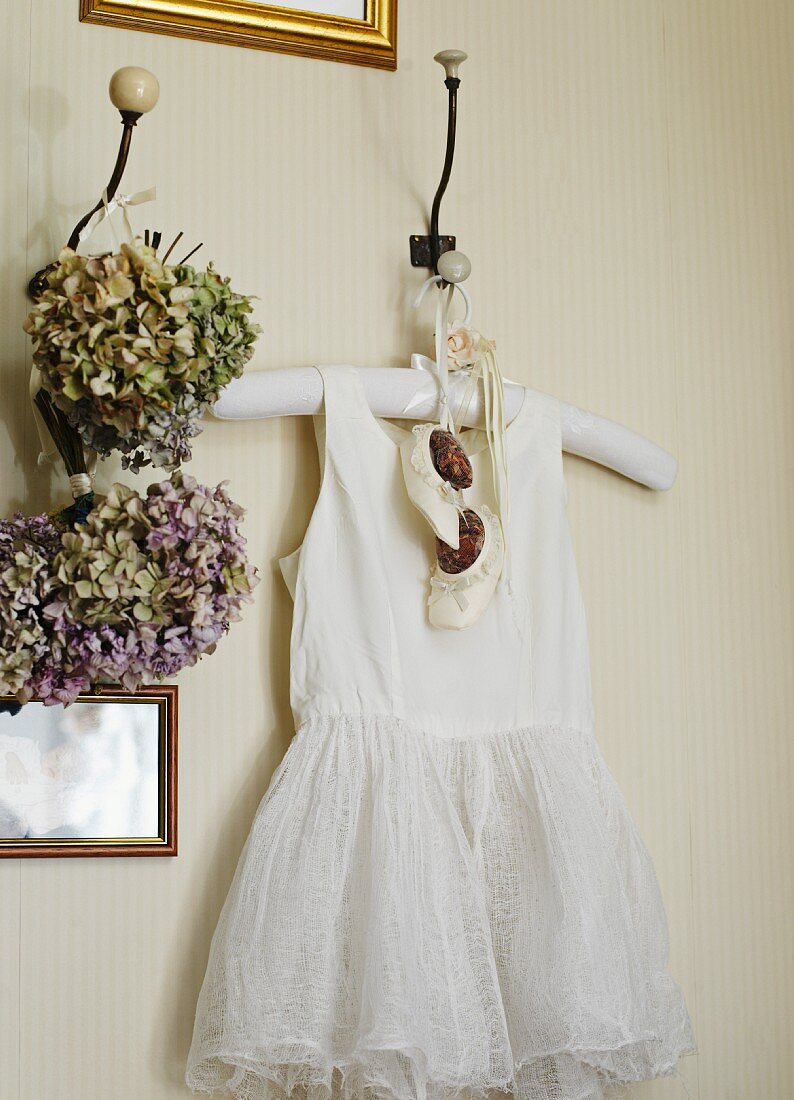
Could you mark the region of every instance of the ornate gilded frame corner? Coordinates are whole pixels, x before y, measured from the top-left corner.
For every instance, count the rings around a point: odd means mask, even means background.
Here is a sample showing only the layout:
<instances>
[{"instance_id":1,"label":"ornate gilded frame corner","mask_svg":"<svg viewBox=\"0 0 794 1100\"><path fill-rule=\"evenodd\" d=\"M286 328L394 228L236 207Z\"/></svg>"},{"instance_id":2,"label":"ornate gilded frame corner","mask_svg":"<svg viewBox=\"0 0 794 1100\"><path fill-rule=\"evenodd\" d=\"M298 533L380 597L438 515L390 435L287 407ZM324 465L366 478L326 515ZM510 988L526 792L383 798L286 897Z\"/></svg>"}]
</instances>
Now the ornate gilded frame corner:
<instances>
[{"instance_id":1,"label":"ornate gilded frame corner","mask_svg":"<svg viewBox=\"0 0 794 1100\"><path fill-rule=\"evenodd\" d=\"M80 0L80 21L231 44L392 70L396 70L397 0L366 0L366 15L362 21L318 13L308 12L247 0Z\"/></svg>"}]
</instances>

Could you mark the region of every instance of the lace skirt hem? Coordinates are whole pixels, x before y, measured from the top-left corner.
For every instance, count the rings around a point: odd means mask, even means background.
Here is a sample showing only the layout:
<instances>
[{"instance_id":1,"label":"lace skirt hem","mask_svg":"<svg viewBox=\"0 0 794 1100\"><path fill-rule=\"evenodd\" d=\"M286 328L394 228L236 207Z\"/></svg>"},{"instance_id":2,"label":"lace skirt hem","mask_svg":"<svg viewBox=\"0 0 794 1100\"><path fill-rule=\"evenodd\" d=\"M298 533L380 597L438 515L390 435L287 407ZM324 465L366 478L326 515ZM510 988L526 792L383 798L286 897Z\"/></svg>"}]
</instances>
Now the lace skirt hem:
<instances>
[{"instance_id":1,"label":"lace skirt hem","mask_svg":"<svg viewBox=\"0 0 794 1100\"><path fill-rule=\"evenodd\" d=\"M678 1056L694 1049L691 1027L681 992L669 974L666 918L650 858L592 736L573 730L534 727L484 738L439 739L388 717L335 716L313 719L297 734L261 803L216 932L198 1010L186 1081L194 1090L225 1091L240 1100L272 1100L297 1088L311 1100L448 1100L508 1092L524 1100L596 1100L608 1086L674 1073Z\"/></svg>"}]
</instances>

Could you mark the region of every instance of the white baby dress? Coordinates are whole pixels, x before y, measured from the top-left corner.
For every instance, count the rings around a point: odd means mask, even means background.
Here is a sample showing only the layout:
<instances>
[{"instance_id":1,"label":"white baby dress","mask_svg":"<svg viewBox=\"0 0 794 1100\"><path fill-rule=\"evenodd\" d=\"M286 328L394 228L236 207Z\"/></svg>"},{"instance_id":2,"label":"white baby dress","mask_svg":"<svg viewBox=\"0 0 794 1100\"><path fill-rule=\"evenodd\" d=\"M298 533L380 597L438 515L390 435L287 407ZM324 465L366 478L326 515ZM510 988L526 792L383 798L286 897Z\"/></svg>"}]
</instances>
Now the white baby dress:
<instances>
[{"instance_id":1,"label":"white baby dress","mask_svg":"<svg viewBox=\"0 0 794 1100\"><path fill-rule=\"evenodd\" d=\"M484 616L466 631L437 630L429 624L426 604L434 545L431 529L407 498L399 455L405 430L373 417L354 367L323 367L326 417L315 420L324 471L318 500L301 549L281 564L294 596L290 692L298 731L258 810L215 935L200 998L186 1081L196 1091L229 1093L241 1100L275 1100L293 1091L309 1099L448 1100L508 1092L523 1100L597 1100L609 1086L674 1073L679 1056L695 1048L682 992L669 975L666 919L652 863L594 740L585 618L567 524L558 402L530 390L506 434L511 476L510 565ZM473 430L460 437L475 467L471 504L494 506L485 437Z\"/></svg>"}]
</instances>

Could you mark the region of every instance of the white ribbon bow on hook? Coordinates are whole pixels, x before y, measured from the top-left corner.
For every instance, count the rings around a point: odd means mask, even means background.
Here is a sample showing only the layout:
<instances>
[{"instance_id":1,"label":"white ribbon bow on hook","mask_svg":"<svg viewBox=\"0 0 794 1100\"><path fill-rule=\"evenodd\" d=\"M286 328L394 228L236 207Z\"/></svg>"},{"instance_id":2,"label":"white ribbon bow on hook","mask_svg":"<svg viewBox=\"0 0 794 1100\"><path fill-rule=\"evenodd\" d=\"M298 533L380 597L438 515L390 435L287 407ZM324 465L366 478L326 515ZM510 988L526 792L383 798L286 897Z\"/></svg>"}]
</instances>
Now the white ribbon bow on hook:
<instances>
[{"instance_id":1,"label":"white ribbon bow on hook","mask_svg":"<svg viewBox=\"0 0 794 1100\"><path fill-rule=\"evenodd\" d=\"M104 220L108 219L116 248L120 247L120 241L112 217L113 212L120 209L127 243L131 242L134 238L127 211L128 207L139 205L156 199L156 186L128 195L121 194L108 201L106 188L102 194L102 206L94 213L79 235L78 244L87 239Z\"/></svg>"},{"instance_id":2,"label":"white ribbon bow on hook","mask_svg":"<svg viewBox=\"0 0 794 1100\"><path fill-rule=\"evenodd\" d=\"M443 427L449 429L451 422L448 405L448 369L447 358L448 320L449 308L455 289L459 291L465 302L464 324L470 324L472 309L472 301L469 293L462 284L447 284L445 288L443 278L439 275L433 275L424 281L412 304L415 309L419 308L431 286L438 286L439 294L436 311L435 336L436 362L423 355L416 354L412 355L411 368L424 370L435 377L439 388L440 418ZM404 408L406 414L426 400L422 394L417 394Z\"/></svg>"},{"instance_id":3,"label":"white ribbon bow on hook","mask_svg":"<svg viewBox=\"0 0 794 1100\"><path fill-rule=\"evenodd\" d=\"M456 376L465 376L468 380L465 391L456 412L452 419L457 423L456 432L463 426L466 414L476 388L477 380L483 376L478 362L464 367L456 367L455 372ZM413 352L411 359L411 368L425 373L433 377L437 384L441 382L437 363L428 356ZM428 398L420 391L405 405L404 414L408 414L412 410L424 403Z\"/></svg>"}]
</instances>

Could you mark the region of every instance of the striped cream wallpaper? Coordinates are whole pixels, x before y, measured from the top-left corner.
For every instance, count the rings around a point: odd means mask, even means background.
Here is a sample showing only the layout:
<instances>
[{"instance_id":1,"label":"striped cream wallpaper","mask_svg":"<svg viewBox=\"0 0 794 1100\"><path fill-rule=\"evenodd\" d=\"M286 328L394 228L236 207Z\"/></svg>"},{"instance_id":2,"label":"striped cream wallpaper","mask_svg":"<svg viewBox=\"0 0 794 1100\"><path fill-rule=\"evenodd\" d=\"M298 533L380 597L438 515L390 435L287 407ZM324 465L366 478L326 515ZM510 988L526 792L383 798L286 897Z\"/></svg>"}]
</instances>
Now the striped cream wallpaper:
<instances>
[{"instance_id":1,"label":"striped cream wallpaper","mask_svg":"<svg viewBox=\"0 0 794 1100\"><path fill-rule=\"evenodd\" d=\"M792 743L794 374L792 365L794 6L783 0L400 0L399 69L395 74L78 24L76 0L8 0L0 6L1 94L0 458L2 510L48 508L63 492L55 479L35 467L34 427L26 404L25 281L49 258L108 177L117 140L117 121L104 93L108 77L120 64L144 64L161 78L161 104L139 124L124 188L158 186L158 203L137 221L205 243L204 255L258 297L257 316L265 329L254 367L341 361L397 366L428 345L430 324L411 315L409 301L422 276L408 265L408 235L422 230L444 152L445 98L433 52L451 45L469 50L460 97L459 149L442 221L472 258L477 319L497 340L506 375L621 421L666 445L681 459L678 485L659 496L579 460L566 460L571 515L589 618L599 740L654 857L669 913L673 971L685 988L701 1051L681 1068L695 1100L786 1100L794 1095L794 1017ZM181 676L180 854L176 860L0 861L0 1097L10 1100L166 1100L186 1095L181 1076L209 940L257 804L291 736L287 675L290 605L272 561L299 543L318 485L311 424L293 420L233 425L210 421L197 447L193 471L206 480L227 478L246 507L251 551L264 576L254 605L211 660ZM683 1082L668 1080L636 1089L642 1098L681 1098Z\"/></svg>"}]
</instances>

